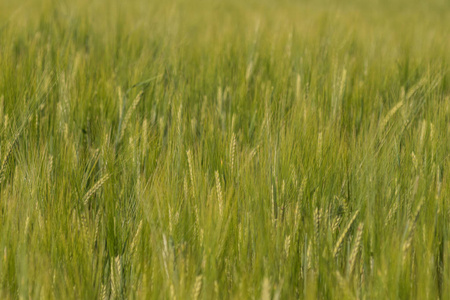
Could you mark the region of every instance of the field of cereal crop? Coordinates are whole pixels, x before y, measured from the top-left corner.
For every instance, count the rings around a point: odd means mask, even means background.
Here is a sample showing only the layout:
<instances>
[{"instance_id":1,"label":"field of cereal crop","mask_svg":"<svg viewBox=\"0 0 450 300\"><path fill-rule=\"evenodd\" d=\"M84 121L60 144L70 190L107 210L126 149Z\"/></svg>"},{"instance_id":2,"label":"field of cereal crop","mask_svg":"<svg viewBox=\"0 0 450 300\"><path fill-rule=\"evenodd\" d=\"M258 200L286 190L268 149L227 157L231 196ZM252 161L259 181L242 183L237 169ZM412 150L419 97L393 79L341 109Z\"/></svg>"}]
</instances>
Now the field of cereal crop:
<instances>
[{"instance_id":1,"label":"field of cereal crop","mask_svg":"<svg viewBox=\"0 0 450 300\"><path fill-rule=\"evenodd\" d=\"M443 0L317 0L162 0L0 0L0 299L450 299L450 2Z\"/></svg>"}]
</instances>

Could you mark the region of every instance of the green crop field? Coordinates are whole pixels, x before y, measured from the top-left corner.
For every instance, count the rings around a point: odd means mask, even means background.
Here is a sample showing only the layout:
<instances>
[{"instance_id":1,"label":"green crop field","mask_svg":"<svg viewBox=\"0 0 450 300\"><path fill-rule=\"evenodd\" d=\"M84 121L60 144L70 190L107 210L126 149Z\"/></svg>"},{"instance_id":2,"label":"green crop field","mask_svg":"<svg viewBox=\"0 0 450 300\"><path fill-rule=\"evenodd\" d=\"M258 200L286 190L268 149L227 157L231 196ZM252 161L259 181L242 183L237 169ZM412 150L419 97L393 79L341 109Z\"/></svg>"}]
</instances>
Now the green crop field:
<instances>
[{"instance_id":1,"label":"green crop field","mask_svg":"<svg viewBox=\"0 0 450 300\"><path fill-rule=\"evenodd\" d=\"M0 299L450 299L450 2L446 0L163 0L0 0Z\"/></svg>"}]
</instances>

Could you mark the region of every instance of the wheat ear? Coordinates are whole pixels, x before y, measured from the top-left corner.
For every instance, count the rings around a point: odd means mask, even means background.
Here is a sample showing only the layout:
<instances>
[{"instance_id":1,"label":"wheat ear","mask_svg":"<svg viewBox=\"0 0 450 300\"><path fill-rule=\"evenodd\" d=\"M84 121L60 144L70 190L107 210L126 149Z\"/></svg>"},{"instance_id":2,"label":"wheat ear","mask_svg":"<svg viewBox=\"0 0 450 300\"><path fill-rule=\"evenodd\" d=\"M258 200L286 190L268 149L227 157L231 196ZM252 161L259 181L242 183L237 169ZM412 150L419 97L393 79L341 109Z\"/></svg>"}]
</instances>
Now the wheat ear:
<instances>
[{"instance_id":1,"label":"wheat ear","mask_svg":"<svg viewBox=\"0 0 450 300\"><path fill-rule=\"evenodd\" d=\"M21 130L19 130L15 135L14 139L10 142L7 148L6 153L1 165L0 172L0 185L4 179L5 175L6 167L7 167L7 163L12 153L12 151L17 142L21 132Z\"/></svg>"},{"instance_id":2,"label":"wheat ear","mask_svg":"<svg viewBox=\"0 0 450 300\"><path fill-rule=\"evenodd\" d=\"M140 101L143 93L142 90L136 97L133 101L131 106L128 110L125 116L121 132L120 133L119 140L121 140L123 138L126 128L131 117L133 113Z\"/></svg>"},{"instance_id":3,"label":"wheat ear","mask_svg":"<svg viewBox=\"0 0 450 300\"><path fill-rule=\"evenodd\" d=\"M110 177L110 176L111 175L107 174L101 178L85 195L82 200L85 205L87 205L89 200L101 187Z\"/></svg>"},{"instance_id":4,"label":"wheat ear","mask_svg":"<svg viewBox=\"0 0 450 300\"><path fill-rule=\"evenodd\" d=\"M333 252L333 256L336 258L342 246L342 244L348 232L356 218L359 212L359 210L355 212L355 213L342 233L339 238L334 248Z\"/></svg>"}]
</instances>

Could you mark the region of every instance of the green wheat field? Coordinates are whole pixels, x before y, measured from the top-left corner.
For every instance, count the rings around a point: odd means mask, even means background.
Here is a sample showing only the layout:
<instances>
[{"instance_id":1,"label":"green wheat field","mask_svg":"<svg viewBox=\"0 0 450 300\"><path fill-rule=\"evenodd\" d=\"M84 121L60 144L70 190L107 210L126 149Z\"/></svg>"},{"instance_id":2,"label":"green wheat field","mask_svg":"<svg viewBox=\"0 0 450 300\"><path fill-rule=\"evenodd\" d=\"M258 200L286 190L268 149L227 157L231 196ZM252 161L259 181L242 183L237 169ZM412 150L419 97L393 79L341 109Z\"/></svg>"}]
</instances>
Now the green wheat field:
<instances>
[{"instance_id":1,"label":"green wheat field","mask_svg":"<svg viewBox=\"0 0 450 300\"><path fill-rule=\"evenodd\" d=\"M165 0L0 0L0 299L450 299L450 2L445 0L416 1L412 0Z\"/></svg>"}]
</instances>

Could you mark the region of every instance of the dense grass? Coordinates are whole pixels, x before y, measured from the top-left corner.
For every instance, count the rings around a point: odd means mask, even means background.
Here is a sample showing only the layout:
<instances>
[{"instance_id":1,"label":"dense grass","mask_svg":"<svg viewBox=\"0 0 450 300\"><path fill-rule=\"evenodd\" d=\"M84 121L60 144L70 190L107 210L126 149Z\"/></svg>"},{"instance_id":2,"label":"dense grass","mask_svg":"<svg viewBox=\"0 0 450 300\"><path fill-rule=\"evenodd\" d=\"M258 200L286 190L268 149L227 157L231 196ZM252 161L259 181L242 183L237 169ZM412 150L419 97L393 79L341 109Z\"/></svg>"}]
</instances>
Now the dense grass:
<instances>
[{"instance_id":1,"label":"dense grass","mask_svg":"<svg viewBox=\"0 0 450 300\"><path fill-rule=\"evenodd\" d=\"M0 298L86 299L105 298L208 299L354 299L450 299L450 74L450 4L446 1L260 1L140 0L16 1L0 0Z\"/></svg>"}]
</instances>

